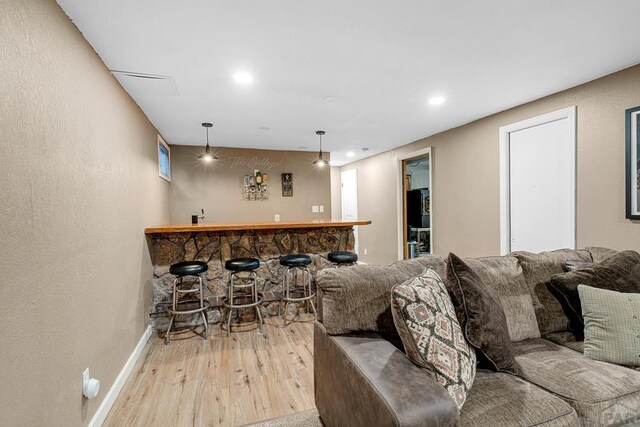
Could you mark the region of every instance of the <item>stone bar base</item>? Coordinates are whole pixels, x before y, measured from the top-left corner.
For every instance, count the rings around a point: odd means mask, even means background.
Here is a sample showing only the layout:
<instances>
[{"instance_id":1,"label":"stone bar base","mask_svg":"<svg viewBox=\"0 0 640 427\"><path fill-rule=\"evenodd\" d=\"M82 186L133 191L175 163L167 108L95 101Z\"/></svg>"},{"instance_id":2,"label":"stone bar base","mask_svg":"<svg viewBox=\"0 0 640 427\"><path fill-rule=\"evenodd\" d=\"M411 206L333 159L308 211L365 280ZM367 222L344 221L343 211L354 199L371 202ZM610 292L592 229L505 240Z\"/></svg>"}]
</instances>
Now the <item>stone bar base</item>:
<instances>
[{"instance_id":1,"label":"stone bar base","mask_svg":"<svg viewBox=\"0 0 640 427\"><path fill-rule=\"evenodd\" d=\"M353 251L354 245L353 227L342 227L300 228L264 230L188 232L147 234L153 266L153 299L151 309L152 326L157 331L166 331L170 316L167 310L171 303L171 295L174 277L169 272L170 264L182 261L198 260L208 262L209 270L204 274L205 296L211 304L211 309L207 313L209 324L219 323L222 317L222 299L225 295L230 274L224 267L225 261L232 258L251 257L260 259L261 265L257 271L259 292L264 292L265 300L262 305L261 310L263 317L277 315L279 307L278 299L281 294L284 268L279 263L279 257L286 254L303 253L311 256L313 262L309 267L314 275L318 270L332 266L326 258L329 252L341 250ZM176 321L177 328L201 323L201 316L177 316ZM240 320L244 321L253 319L254 309L241 310ZM293 313L302 308L290 303L289 311Z\"/></svg>"}]
</instances>

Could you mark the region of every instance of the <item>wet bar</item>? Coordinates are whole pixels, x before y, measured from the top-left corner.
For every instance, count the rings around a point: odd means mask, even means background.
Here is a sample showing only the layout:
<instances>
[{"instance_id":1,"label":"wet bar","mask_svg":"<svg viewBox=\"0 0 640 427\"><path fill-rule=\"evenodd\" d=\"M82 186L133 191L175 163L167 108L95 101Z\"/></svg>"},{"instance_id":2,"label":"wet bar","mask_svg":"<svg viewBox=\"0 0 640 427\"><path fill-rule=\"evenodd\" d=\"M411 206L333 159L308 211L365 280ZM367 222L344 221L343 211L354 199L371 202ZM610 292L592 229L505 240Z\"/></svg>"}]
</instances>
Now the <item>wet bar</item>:
<instances>
[{"instance_id":1,"label":"wet bar","mask_svg":"<svg viewBox=\"0 0 640 427\"><path fill-rule=\"evenodd\" d=\"M205 285L205 296L212 308L206 312L209 324L219 323L222 316L222 300L225 295L230 273L224 267L225 261L235 258L256 258L260 260L260 266L256 271L258 278L258 287L264 296L261 309L263 316L277 315L282 286L283 268L280 264L280 256L297 253L309 255L313 261L310 268L313 273L333 265L327 259L327 254L336 251L354 251L354 226L368 225L372 221L312 220L310 221L235 223L185 224L167 225L145 228L153 266L153 300L151 308L152 325L157 332L166 330L170 317L168 312L174 276L169 273L169 266L177 262L194 260L207 262L208 269L203 278ZM176 322L179 327L198 323L200 319L187 317Z\"/></svg>"}]
</instances>

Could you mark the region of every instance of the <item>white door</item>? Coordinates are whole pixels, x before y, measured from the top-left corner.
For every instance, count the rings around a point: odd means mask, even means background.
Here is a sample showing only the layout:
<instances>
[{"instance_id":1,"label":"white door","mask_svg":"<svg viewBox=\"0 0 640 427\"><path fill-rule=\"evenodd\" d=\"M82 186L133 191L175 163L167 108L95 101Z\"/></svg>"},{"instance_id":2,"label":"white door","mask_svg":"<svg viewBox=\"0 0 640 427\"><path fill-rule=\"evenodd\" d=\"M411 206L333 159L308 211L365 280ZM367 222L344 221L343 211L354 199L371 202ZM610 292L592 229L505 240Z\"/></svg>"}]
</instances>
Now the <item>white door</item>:
<instances>
[{"instance_id":1,"label":"white door","mask_svg":"<svg viewBox=\"0 0 640 427\"><path fill-rule=\"evenodd\" d=\"M358 216L357 185L357 169L353 169L341 172L341 195L342 217L343 220L356 220ZM358 255L358 227L354 225L354 235L355 239L354 248L354 252Z\"/></svg>"},{"instance_id":2,"label":"white door","mask_svg":"<svg viewBox=\"0 0 640 427\"><path fill-rule=\"evenodd\" d=\"M501 226L501 252L522 251L539 252L563 248L575 248L575 108L570 108L502 128L503 173L502 177L503 197L502 204L506 206L507 223Z\"/></svg>"}]
</instances>

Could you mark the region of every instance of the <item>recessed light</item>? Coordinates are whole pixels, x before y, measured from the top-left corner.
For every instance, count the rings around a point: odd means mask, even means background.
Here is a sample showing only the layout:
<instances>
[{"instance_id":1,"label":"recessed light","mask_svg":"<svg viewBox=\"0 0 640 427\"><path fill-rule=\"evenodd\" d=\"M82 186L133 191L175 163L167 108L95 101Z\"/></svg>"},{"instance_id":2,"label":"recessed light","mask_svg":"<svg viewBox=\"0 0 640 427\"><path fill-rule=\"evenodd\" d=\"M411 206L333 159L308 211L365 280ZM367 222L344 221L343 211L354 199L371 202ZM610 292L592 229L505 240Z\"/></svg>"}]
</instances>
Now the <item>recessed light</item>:
<instances>
[{"instance_id":1,"label":"recessed light","mask_svg":"<svg viewBox=\"0 0 640 427\"><path fill-rule=\"evenodd\" d=\"M270 127L264 126L262 126L258 129L265 131L270 130Z\"/></svg>"},{"instance_id":2,"label":"recessed light","mask_svg":"<svg viewBox=\"0 0 640 427\"><path fill-rule=\"evenodd\" d=\"M346 156L350 158L355 156L355 153L352 151L348 151L346 154Z\"/></svg>"},{"instance_id":3,"label":"recessed light","mask_svg":"<svg viewBox=\"0 0 640 427\"><path fill-rule=\"evenodd\" d=\"M428 100L429 105L439 105L444 103L445 102L445 98L441 96L435 96L437 97L433 97Z\"/></svg>"},{"instance_id":4,"label":"recessed light","mask_svg":"<svg viewBox=\"0 0 640 427\"><path fill-rule=\"evenodd\" d=\"M328 96L323 99L327 102L335 102L338 98L334 96Z\"/></svg>"},{"instance_id":5,"label":"recessed light","mask_svg":"<svg viewBox=\"0 0 640 427\"><path fill-rule=\"evenodd\" d=\"M233 77L235 81L239 84L247 85L253 82L253 76L247 72L241 71L240 72L236 72Z\"/></svg>"}]
</instances>

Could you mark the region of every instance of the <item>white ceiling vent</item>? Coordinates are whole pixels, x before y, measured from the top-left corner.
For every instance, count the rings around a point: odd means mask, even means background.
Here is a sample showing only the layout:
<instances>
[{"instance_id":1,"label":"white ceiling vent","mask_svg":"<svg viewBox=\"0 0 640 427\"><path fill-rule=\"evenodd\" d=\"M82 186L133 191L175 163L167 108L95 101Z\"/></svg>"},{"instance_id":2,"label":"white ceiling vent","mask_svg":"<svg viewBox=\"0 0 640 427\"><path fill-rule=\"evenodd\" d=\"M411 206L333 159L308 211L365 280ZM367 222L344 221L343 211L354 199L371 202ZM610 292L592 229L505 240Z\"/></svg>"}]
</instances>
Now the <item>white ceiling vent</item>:
<instances>
[{"instance_id":1,"label":"white ceiling vent","mask_svg":"<svg viewBox=\"0 0 640 427\"><path fill-rule=\"evenodd\" d=\"M112 73L127 92L135 99L136 95L157 96L175 96L179 95L174 78L170 76L149 74L125 71L111 70Z\"/></svg>"}]
</instances>

